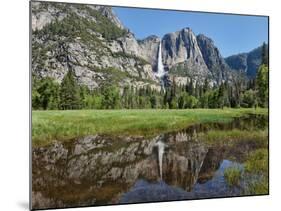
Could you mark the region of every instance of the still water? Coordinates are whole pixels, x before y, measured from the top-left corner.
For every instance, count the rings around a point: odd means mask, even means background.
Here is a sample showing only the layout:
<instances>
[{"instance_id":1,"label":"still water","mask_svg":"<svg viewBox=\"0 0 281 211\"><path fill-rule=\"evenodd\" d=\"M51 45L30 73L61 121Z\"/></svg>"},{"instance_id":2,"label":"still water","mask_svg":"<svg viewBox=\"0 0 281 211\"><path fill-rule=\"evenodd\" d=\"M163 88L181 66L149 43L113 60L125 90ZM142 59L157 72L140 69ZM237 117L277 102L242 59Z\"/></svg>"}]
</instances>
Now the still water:
<instances>
[{"instance_id":1,"label":"still water","mask_svg":"<svg viewBox=\"0 0 281 211\"><path fill-rule=\"evenodd\" d=\"M224 176L224 169L233 166L243 169L243 157L257 146L246 142L241 146L224 145L220 146L211 146L198 138L198 133L203 133L212 130L226 130L239 129L243 130L262 129L267 127L267 118L263 116L247 116L249 117L238 118L229 123L211 123L194 125L176 132L160 134L152 138L134 137L113 137L101 135L88 136L64 143L58 142L46 147L33 148L32 157L32 198L33 208L47 208L83 206L128 203L177 200L233 196L242 195L240 187L230 187L226 182Z\"/></svg>"}]
</instances>

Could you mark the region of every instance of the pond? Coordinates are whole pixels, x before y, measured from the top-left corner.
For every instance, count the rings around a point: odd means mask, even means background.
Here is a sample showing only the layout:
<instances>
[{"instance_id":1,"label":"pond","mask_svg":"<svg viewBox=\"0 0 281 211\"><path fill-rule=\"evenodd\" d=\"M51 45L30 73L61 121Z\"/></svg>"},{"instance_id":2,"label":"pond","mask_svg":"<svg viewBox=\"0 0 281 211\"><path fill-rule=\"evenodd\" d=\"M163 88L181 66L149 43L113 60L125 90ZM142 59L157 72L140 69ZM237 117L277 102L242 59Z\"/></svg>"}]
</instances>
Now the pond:
<instances>
[{"instance_id":1,"label":"pond","mask_svg":"<svg viewBox=\"0 0 281 211\"><path fill-rule=\"evenodd\" d=\"M182 200L204 198L239 196L244 194L243 183L243 178L239 185L229 185L225 177L225 168L234 167L243 171L246 157L254 150L261 147L253 141L243 141L243 136L238 144L210 144L202 139L200 134L205 134L211 131L231 131L235 129L246 131L266 130L268 126L267 116L255 115L250 115L241 118L235 118L232 122L224 123L210 123L193 125L183 130L158 135L152 138L136 137L113 137L102 135L93 135L66 142L59 142L43 147L34 147L32 153L32 198L33 208L48 208L82 206L159 201Z\"/></svg>"}]
</instances>

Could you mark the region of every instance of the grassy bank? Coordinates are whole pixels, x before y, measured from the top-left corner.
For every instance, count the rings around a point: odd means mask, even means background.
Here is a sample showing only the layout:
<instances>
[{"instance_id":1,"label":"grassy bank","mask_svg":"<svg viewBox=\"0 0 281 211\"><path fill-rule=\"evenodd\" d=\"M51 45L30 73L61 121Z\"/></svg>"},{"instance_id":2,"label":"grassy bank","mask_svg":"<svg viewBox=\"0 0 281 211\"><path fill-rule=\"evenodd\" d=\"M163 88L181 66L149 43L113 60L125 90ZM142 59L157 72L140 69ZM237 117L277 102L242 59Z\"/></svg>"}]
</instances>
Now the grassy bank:
<instances>
[{"instance_id":1,"label":"grassy bank","mask_svg":"<svg viewBox=\"0 0 281 211\"><path fill-rule=\"evenodd\" d=\"M179 110L151 110L80 110L58 111L32 111L32 140L34 146L49 144L55 140L63 141L91 134L130 135L152 136L160 132L165 132L182 129L194 123L215 122L222 122L229 121L234 117L241 116L250 113L267 114L267 109L201 109Z\"/></svg>"},{"instance_id":2,"label":"grassy bank","mask_svg":"<svg viewBox=\"0 0 281 211\"><path fill-rule=\"evenodd\" d=\"M261 130L244 130L235 129L231 130L213 130L209 131L206 133L201 133L198 135L199 139L210 145L219 145L217 144L223 145L227 145L231 146L245 142L251 142L257 146L260 147L266 147L267 149L268 139L268 131L267 129Z\"/></svg>"}]
</instances>

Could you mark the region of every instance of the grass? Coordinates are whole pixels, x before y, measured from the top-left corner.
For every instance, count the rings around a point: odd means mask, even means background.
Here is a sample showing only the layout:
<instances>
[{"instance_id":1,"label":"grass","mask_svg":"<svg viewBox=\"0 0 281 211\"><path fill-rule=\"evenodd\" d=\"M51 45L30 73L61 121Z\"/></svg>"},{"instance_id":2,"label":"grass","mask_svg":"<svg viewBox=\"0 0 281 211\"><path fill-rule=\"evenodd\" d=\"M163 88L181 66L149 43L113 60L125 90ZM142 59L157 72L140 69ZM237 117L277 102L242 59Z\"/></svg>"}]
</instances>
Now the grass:
<instances>
[{"instance_id":1,"label":"grass","mask_svg":"<svg viewBox=\"0 0 281 211\"><path fill-rule=\"evenodd\" d=\"M250 173L261 174L265 172L268 172L268 151L266 148L262 148L262 149L255 150L254 152L250 154L248 159L246 163L245 164L245 171Z\"/></svg>"},{"instance_id":2,"label":"grass","mask_svg":"<svg viewBox=\"0 0 281 211\"><path fill-rule=\"evenodd\" d=\"M135 110L79 110L57 111L32 111L32 136L33 146L47 145L55 140L64 141L91 134L125 135L142 136L149 137L161 132L167 132L182 129L192 124L210 122L226 122L232 120L233 117L238 117L250 113L263 114L267 114L268 110L259 108L258 110L252 109L199 109L177 110L155 110L151 109Z\"/></svg>"},{"instance_id":3,"label":"grass","mask_svg":"<svg viewBox=\"0 0 281 211\"><path fill-rule=\"evenodd\" d=\"M240 171L242 170L238 168L240 167L231 167L227 168L224 172L224 177L226 180L228 185L232 187L233 186L238 186L240 181L242 171Z\"/></svg>"},{"instance_id":4,"label":"grass","mask_svg":"<svg viewBox=\"0 0 281 211\"><path fill-rule=\"evenodd\" d=\"M261 180L251 183L248 184L247 187L245 194L248 195L259 195L268 194L269 192L268 186L269 188L268 178L263 177Z\"/></svg>"}]
</instances>

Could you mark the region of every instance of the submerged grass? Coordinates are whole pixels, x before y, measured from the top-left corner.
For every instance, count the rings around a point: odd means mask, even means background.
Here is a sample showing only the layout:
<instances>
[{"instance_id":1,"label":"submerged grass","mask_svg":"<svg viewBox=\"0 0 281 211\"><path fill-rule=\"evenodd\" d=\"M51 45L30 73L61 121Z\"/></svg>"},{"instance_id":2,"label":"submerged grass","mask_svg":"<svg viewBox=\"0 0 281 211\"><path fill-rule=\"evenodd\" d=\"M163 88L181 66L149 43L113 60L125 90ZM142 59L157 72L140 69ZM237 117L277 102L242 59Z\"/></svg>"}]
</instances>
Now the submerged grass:
<instances>
[{"instance_id":1,"label":"submerged grass","mask_svg":"<svg viewBox=\"0 0 281 211\"><path fill-rule=\"evenodd\" d=\"M238 186L240 181L242 171L241 170L239 167L231 167L227 168L224 172L224 177L228 185L232 187L233 186Z\"/></svg>"},{"instance_id":2,"label":"submerged grass","mask_svg":"<svg viewBox=\"0 0 281 211\"><path fill-rule=\"evenodd\" d=\"M210 122L226 122L232 120L233 117L238 117L247 114L268 114L268 109L240 109L198 109L176 110L147 109L137 110L79 110L57 111L32 111L32 140L33 146L46 145L56 140L64 141L91 134L125 135L144 136L151 136L161 132L167 132L182 129L192 124Z\"/></svg>"}]
</instances>

